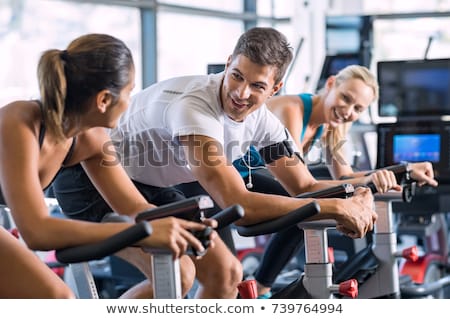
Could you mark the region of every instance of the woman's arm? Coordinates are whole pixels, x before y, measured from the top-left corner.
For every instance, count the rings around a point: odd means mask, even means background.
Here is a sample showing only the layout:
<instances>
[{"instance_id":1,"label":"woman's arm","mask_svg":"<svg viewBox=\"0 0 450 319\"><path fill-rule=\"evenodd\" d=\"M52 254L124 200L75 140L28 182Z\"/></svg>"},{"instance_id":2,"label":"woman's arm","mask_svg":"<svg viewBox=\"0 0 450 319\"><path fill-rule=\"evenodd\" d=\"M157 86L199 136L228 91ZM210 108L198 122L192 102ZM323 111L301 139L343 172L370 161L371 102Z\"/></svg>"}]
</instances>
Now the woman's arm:
<instances>
[{"instance_id":1,"label":"woman's arm","mask_svg":"<svg viewBox=\"0 0 450 319\"><path fill-rule=\"evenodd\" d=\"M76 162L81 162L84 169L96 188L114 211L121 214L132 216L144 210L155 207L146 200L137 189L125 171L118 158L113 144L105 129L101 128L92 128L79 135L77 139L77 148L73 155Z\"/></svg>"},{"instance_id":2,"label":"woman's arm","mask_svg":"<svg viewBox=\"0 0 450 319\"><path fill-rule=\"evenodd\" d=\"M29 112L23 112L15 105L19 111L0 110L0 183L2 192L16 224L22 237L31 250L51 250L100 241L128 228L132 223L97 223L51 217L49 213L42 189L58 171L67 152L67 147L46 145L40 150L37 134L39 120L28 119ZM100 165L91 165L98 162L100 152L98 147L107 137L104 129L92 129L86 135L80 134L71 163L75 164L77 158L84 157L91 170L99 169L93 173L95 181L111 203L121 211L135 213L145 208L154 207L142 198L120 166L114 166L111 171ZM173 251L175 257L179 257L190 245L200 252L203 248L199 240L192 235L189 230L202 230L206 225L173 218L167 218L150 222L153 229L152 235L140 243L146 246L169 248Z\"/></svg>"},{"instance_id":3,"label":"woman's arm","mask_svg":"<svg viewBox=\"0 0 450 319\"><path fill-rule=\"evenodd\" d=\"M138 213L156 206L147 201L134 185L116 156L116 153L109 136L103 128L94 128L84 132L78 136L78 143L82 145L82 149L77 149L74 155L74 160L82 159L82 165L91 180L97 189L110 206L115 212L133 217ZM190 230L199 230L204 229L205 225L172 217L158 219L150 222L153 230L152 235L141 244L143 244L155 247L168 248L173 251L174 257L180 257L190 244L196 251L201 251L204 249L198 239L193 236ZM209 221L207 225L216 226L215 222ZM211 236L211 241L216 237L215 231Z\"/></svg>"},{"instance_id":4,"label":"woman's arm","mask_svg":"<svg viewBox=\"0 0 450 319\"><path fill-rule=\"evenodd\" d=\"M300 140L301 135L303 127L303 121L301 120L303 117L303 104L301 99L296 95L285 95L283 96L276 96L269 99L266 103L270 111L276 115L288 130L292 136L299 149L299 150L303 151L303 144Z\"/></svg>"},{"instance_id":5,"label":"woman's arm","mask_svg":"<svg viewBox=\"0 0 450 319\"><path fill-rule=\"evenodd\" d=\"M364 183L371 182L375 184L378 192L385 192L391 189L398 190L402 189L397 185L394 173L388 168L382 168L375 170L354 172L351 166L337 156L332 156L327 158L327 163L331 163L328 167L334 179L358 180L364 181ZM427 184L434 187L438 185L437 181L434 178L434 171L431 163L427 162L419 162L417 163L410 163L409 166L412 178L417 181L419 185L423 185ZM328 148L327 155L334 155Z\"/></svg>"},{"instance_id":6,"label":"woman's arm","mask_svg":"<svg viewBox=\"0 0 450 319\"><path fill-rule=\"evenodd\" d=\"M360 177L364 176L367 172L354 172L352 166L344 160L340 158L337 158L334 156L330 147L326 146L327 150L326 151L327 156L326 160L327 166L333 179L340 179L346 177Z\"/></svg>"},{"instance_id":7,"label":"woman's arm","mask_svg":"<svg viewBox=\"0 0 450 319\"><path fill-rule=\"evenodd\" d=\"M64 158L66 148L58 144L51 144L48 138L44 143L41 150L38 139L38 135L40 119L32 114L34 109L38 112L38 108L33 108L30 102L18 102L1 110L0 119L0 175L1 189L7 204L23 239L31 249L48 250L95 241L104 238L108 235L115 233L114 229L105 230L93 229L92 225L88 223L53 218L49 214L42 190L46 183L50 182L52 177L57 173ZM114 226L119 230L119 226Z\"/></svg>"}]
</instances>

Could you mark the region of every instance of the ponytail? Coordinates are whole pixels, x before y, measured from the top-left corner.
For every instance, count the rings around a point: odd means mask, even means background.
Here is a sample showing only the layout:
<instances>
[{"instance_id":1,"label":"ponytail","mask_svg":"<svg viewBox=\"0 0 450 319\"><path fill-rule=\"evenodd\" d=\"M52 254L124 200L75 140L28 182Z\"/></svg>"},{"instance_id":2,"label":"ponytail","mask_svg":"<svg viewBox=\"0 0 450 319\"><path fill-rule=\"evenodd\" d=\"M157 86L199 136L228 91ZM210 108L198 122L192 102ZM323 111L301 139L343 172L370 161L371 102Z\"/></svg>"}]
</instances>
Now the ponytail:
<instances>
[{"instance_id":1,"label":"ponytail","mask_svg":"<svg viewBox=\"0 0 450 319\"><path fill-rule=\"evenodd\" d=\"M38 79L39 83L41 100L43 107L43 115L46 127L57 139L64 139L63 125L65 102L67 91L67 83L64 71L64 65L65 63L62 58L60 50L53 49L45 51L39 60L38 69Z\"/></svg>"},{"instance_id":2,"label":"ponytail","mask_svg":"<svg viewBox=\"0 0 450 319\"><path fill-rule=\"evenodd\" d=\"M81 36L71 42L65 51L52 49L44 52L39 60L38 69L38 78L45 122L48 129L57 139L61 140L65 138L64 131L67 120L77 121L79 117L87 112L90 105L89 101L103 90L108 90L112 97L111 104L117 103L122 89L129 84L133 75L134 65L131 52L124 42L110 35L93 33Z\"/></svg>"}]
</instances>

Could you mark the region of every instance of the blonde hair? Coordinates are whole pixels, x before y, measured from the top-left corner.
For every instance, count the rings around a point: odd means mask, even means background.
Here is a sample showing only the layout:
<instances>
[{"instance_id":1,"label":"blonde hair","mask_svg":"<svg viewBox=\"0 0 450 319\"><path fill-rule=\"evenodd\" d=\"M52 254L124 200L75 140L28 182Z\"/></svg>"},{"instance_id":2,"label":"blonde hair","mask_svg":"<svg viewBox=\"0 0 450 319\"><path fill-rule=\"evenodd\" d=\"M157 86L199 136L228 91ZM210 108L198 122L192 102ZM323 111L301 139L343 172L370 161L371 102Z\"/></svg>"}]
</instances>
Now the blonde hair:
<instances>
[{"instance_id":1,"label":"blonde hair","mask_svg":"<svg viewBox=\"0 0 450 319\"><path fill-rule=\"evenodd\" d=\"M336 87L352 79L359 79L373 90L374 97L374 101L378 98L379 88L375 75L366 67L359 65L349 65L338 72L335 76L335 81L333 85ZM333 153L334 154L329 154L337 160L345 158L342 153L341 148L337 148L338 144L345 139L346 136L351 127L352 122L346 122L334 128L329 128L324 135L324 142ZM324 89L320 90L324 92Z\"/></svg>"}]
</instances>

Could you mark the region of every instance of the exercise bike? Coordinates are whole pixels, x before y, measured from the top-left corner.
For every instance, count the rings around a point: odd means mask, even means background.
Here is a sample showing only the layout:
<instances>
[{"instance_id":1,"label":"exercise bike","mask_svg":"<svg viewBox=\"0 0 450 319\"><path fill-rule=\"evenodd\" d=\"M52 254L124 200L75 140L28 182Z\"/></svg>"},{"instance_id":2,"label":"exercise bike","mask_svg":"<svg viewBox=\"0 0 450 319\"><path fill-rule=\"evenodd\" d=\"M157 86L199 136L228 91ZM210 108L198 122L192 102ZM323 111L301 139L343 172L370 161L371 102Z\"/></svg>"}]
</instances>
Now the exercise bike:
<instances>
[{"instance_id":1,"label":"exercise bike","mask_svg":"<svg viewBox=\"0 0 450 319\"><path fill-rule=\"evenodd\" d=\"M409 172L398 165L396 175L403 185L403 192L393 192L375 195L376 207L379 218L376 224L371 243L364 249L353 256L338 269L333 270L333 266L329 259L327 231L335 227L335 222L331 220L324 221L304 222L296 224L305 231L306 262L304 272L298 279L274 294L271 298L340 298L344 297L375 298L396 298L427 297L449 284L449 276L444 277L429 283L417 283L400 274L398 268L397 258L402 257L410 264L418 261L417 247L411 247L397 252L396 239L397 235L394 230L392 207L393 201L402 201L409 202L414 195L415 185L409 178ZM348 197L353 195L352 186L343 184L340 188L333 188L316 193L303 194L302 197ZM239 233L244 236L253 236L273 232L269 224L265 224L238 228ZM434 259L425 257L421 260L428 262L431 266ZM288 227L292 225L284 225Z\"/></svg>"},{"instance_id":2,"label":"exercise bike","mask_svg":"<svg viewBox=\"0 0 450 319\"><path fill-rule=\"evenodd\" d=\"M151 230L147 221L172 216L197 221L201 220L203 210L212 207L213 203L209 196L202 195L158 207L138 214L135 220L136 224L125 230L101 242L57 250L56 257L59 262L69 265L66 280L79 299L99 299L98 292L88 262L94 260L102 259L122 249L133 245L151 234ZM151 253L154 299L170 299L181 298L181 282L179 264L179 259L173 260L172 252L164 249L146 248L145 251ZM218 229L231 223L244 216L244 212L241 206L233 205L219 212L211 217L218 222ZM202 231L193 233L200 240L206 249L209 245L209 236L212 230L209 226ZM114 222L123 221L128 218L115 214L111 214L105 218L104 222ZM198 256L202 254L189 247L187 253Z\"/></svg>"},{"instance_id":3,"label":"exercise bike","mask_svg":"<svg viewBox=\"0 0 450 319\"><path fill-rule=\"evenodd\" d=\"M282 217L266 222L245 226L237 226L237 230L241 236L257 236L274 233L295 225L304 230L306 253L306 263L304 273L291 283L278 291L272 295L271 299L287 299L291 298L304 299L316 297L317 298L328 298L334 294L338 294L353 297L357 296L357 284L356 280L351 279L336 285L332 283L332 265L329 261L327 242L326 229L335 226L334 221L320 221L320 227L324 226L324 231L317 235L315 231L316 222L305 222L305 218L287 218L290 216L282 216ZM316 192L309 193L296 197L317 198L336 197L345 198L352 195L354 190L353 186L349 184L344 184ZM319 213L320 208L315 201L302 207L306 211ZM243 286L239 293L243 295L256 295L256 292L250 293L244 290L247 286ZM320 292L308 292L316 288L324 290ZM324 249L315 249L323 246ZM314 249L308 249L308 247L314 247ZM323 297L326 293L327 297Z\"/></svg>"}]
</instances>

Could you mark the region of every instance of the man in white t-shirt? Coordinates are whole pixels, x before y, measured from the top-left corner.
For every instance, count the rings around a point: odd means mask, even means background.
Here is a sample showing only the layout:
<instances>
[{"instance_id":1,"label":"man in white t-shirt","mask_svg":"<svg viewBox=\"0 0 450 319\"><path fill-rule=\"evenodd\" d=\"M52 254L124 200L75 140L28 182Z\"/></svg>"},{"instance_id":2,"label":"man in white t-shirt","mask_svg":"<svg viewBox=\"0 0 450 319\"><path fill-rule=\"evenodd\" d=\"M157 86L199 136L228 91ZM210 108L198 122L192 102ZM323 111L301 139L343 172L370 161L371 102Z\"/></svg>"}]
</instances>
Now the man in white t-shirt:
<instances>
[{"instance_id":1,"label":"man in white t-shirt","mask_svg":"<svg viewBox=\"0 0 450 319\"><path fill-rule=\"evenodd\" d=\"M277 152L267 157L267 167L291 195L322 189L343 182L339 181L316 181L298 156L293 155L297 151L292 139L279 121L266 107L265 101L278 92L283 84L282 79L292 58L292 51L284 36L273 28L253 28L244 33L239 39L223 73L210 75L181 77L156 83L135 95L130 106L111 133L119 159L141 192L148 194L147 199L156 205L160 205L160 194L164 194L166 201L178 200L176 186L198 184L208 193L221 208L236 204L242 205L246 214L237 224L251 224L279 217L314 200L258 193L249 191L240 175L231 163L243 155L251 144L263 151L272 145L276 145ZM219 237L213 248L202 258L194 261L201 286L199 297L212 298L234 298L237 292L236 287L242 276L241 266ZM339 230L352 237L362 237L372 229L377 216L373 209L373 197L368 189L357 189L355 196L349 199L317 199L322 211L314 218L336 218ZM67 197L59 200L61 205L78 205L81 187L77 184L79 179L62 175L65 185L61 187L55 187L55 194ZM386 174L386 187L397 187L394 175ZM83 208L67 206L64 211L82 212ZM350 182L367 183L370 177L363 177ZM114 155L113 147L105 146L105 151ZM114 160L104 165L114 165Z\"/></svg>"},{"instance_id":2,"label":"man in white t-shirt","mask_svg":"<svg viewBox=\"0 0 450 319\"><path fill-rule=\"evenodd\" d=\"M200 76L189 76L170 79L149 87L133 97L130 107L121 118L116 128L111 131L111 136L116 145L116 149L127 172L133 180L146 184L161 187L166 187L197 180L184 150L185 137L194 136L194 144L201 145L203 136L211 139L205 144L213 148L209 150L202 149L205 165L214 166L213 159L208 156L218 154L215 147L220 145L226 158L231 161L241 156L251 143L258 148L267 146L285 140L287 136L283 126L264 104L260 107L251 107L251 112L241 121L237 121L225 113L219 96L225 73Z\"/></svg>"}]
</instances>

